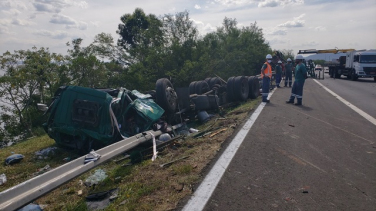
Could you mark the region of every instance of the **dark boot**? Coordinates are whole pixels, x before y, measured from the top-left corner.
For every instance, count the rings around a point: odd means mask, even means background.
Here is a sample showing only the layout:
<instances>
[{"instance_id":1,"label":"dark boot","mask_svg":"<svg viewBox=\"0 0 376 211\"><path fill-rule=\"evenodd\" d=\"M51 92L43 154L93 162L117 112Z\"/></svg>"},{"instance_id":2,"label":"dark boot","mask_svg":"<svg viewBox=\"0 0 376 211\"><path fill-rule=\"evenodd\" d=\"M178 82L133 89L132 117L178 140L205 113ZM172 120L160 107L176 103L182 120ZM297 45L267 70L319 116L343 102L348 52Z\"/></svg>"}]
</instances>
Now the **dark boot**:
<instances>
[{"instance_id":1,"label":"dark boot","mask_svg":"<svg viewBox=\"0 0 376 211\"><path fill-rule=\"evenodd\" d=\"M267 96L262 96L262 102L270 103L269 102L271 101L267 99Z\"/></svg>"},{"instance_id":2,"label":"dark boot","mask_svg":"<svg viewBox=\"0 0 376 211\"><path fill-rule=\"evenodd\" d=\"M285 102L288 103L292 103L293 105L295 97L293 97L291 96L289 100Z\"/></svg>"},{"instance_id":3,"label":"dark boot","mask_svg":"<svg viewBox=\"0 0 376 211\"><path fill-rule=\"evenodd\" d=\"M291 87L292 83L290 81L289 83L289 87Z\"/></svg>"},{"instance_id":4,"label":"dark boot","mask_svg":"<svg viewBox=\"0 0 376 211\"><path fill-rule=\"evenodd\" d=\"M300 106L302 105L302 98L297 98L297 103L296 103L293 105Z\"/></svg>"}]
</instances>

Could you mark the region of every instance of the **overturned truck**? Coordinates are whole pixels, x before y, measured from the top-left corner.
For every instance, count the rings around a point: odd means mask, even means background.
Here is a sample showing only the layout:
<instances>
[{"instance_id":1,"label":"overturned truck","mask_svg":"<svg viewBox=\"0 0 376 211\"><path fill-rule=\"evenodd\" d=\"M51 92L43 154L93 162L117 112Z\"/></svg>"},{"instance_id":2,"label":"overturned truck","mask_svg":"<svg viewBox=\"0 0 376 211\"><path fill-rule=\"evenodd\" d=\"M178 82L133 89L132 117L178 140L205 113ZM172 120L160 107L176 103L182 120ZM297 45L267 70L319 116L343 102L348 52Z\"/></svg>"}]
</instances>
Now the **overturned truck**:
<instances>
[{"instance_id":1,"label":"overturned truck","mask_svg":"<svg viewBox=\"0 0 376 211\"><path fill-rule=\"evenodd\" d=\"M47 121L43 126L48 135L56 141L57 145L77 149L83 154L93 149L98 149L134 135L152 129L160 129L159 122L174 124L198 117L203 121L207 120L206 111L210 110L217 111L223 106L231 102L244 101L249 98L254 99L259 95L259 79L255 76L230 77L226 82L218 77L208 78L204 80L192 82L189 86L175 89L169 80L165 78L159 79L156 83L156 88L147 94L143 94L136 90L131 91L125 88L113 89L97 89L75 86L68 86L60 87L55 94L52 103L48 106L39 104L40 110L44 110L49 116Z\"/></svg>"}]
</instances>

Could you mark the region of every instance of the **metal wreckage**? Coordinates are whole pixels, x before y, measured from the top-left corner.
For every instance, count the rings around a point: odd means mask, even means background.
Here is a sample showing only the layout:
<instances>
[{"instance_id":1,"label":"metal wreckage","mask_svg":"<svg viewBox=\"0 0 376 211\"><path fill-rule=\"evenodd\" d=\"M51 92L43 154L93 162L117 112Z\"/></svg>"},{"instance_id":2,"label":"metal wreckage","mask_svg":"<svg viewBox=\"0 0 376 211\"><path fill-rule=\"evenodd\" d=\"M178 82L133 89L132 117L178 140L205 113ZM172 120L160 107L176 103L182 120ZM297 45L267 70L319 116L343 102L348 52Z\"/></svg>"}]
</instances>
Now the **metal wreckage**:
<instances>
[{"instance_id":1,"label":"metal wreckage","mask_svg":"<svg viewBox=\"0 0 376 211\"><path fill-rule=\"evenodd\" d=\"M189 87L175 89L170 81L166 78L157 79L155 90L143 94L136 90L129 90L125 88L113 89L97 89L75 86L68 86L60 87L56 92L50 105L39 104L39 109L44 111L49 117L47 122L43 126L48 135L56 141L57 145L76 149L85 154L93 149L98 149L143 132L153 129L160 130L164 133L169 133L173 136L174 131L169 125L182 123L189 119L197 118L201 121L206 121L209 117L208 112L217 112L223 107L233 102L244 101L249 98L254 99L259 95L259 80L257 76L238 76L232 77L225 81L219 77L206 78L205 80L191 82Z\"/></svg>"}]
</instances>

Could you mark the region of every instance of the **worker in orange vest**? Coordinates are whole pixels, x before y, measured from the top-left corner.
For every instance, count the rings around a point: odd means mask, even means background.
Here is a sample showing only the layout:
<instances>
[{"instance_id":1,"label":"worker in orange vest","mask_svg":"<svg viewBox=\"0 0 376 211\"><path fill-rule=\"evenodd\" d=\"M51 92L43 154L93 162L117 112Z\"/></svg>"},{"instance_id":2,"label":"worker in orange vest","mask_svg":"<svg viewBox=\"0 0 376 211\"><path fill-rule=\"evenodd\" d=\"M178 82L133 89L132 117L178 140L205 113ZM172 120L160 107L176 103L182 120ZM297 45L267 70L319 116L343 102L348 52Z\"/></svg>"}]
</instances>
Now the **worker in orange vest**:
<instances>
[{"instance_id":1,"label":"worker in orange vest","mask_svg":"<svg viewBox=\"0 0 376 211\"><path fill-rule=\"evenodd\" d=\"M270 87L270 83L272 76L272 68L270 64L272 61L272 57L270 54L266 55L266 61L263 65L261 69L262 87L262 102L270 103L269 102L271 101L267 99L269 92Z\"/></svg>"}]
</instances>

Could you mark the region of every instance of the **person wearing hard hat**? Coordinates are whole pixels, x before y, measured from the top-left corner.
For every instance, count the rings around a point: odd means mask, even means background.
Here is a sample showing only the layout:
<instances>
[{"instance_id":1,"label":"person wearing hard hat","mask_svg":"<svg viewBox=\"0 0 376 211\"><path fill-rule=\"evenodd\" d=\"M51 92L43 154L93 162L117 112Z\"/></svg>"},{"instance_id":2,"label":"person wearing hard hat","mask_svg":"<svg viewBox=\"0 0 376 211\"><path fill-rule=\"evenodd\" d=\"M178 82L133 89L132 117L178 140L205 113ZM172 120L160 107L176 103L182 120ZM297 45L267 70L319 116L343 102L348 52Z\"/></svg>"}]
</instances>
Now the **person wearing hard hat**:
<instances>
[{"instance_id":1,"label":"person wearing hard hat","mask_svg":"<svg viewBox=\"0 0 376 211\"><path fill-rule=\"evenodd\" d=\"M285 66L285 78L284 87L288 87L287 86L288 83L290 88L292 84L292 71L293 67L291 61L292 61L289 57L287 60L287 64Z\"/></svg>"},{"instance_id":2,"label":"person wearing hard hat","mask_svg":"<svg viewBox=\"0 0 376 211\"><path fill-rule=\"evenodd\" d=\"M282 66L282 61L279 60L276 66L276 85L279 89L280 87L281 89L280 84L282 77L282 69L281 64Z\"/></svg>"},{"instance_id":3,"label":"person wearing hard hat","mask_svg":"<svg viewBox=\"0 0 376 211\"><path fill-rule=\"evenodd\" d=\"M294 104L297 105L302 105L303 88L305 80L307 77L307 71L305 65L302 63L304 58L303 57L303 56L298 54L295 58L296 63L295 72L295 80L293 84L293 85L290 99L285 103L294 103L295 99L296 97L297 99L297 103Z\"/></svg>"},{"instance_id":4,"label":"person wearing hard hat","mask_svg":"<svg viewBox=\"0 0 376 211\"><path fill-rule=\"evenodd\" d=\"M266 61L263 65L261 69L262 87L262 102L266 102L268 103L271 101L267 99L269 92L270 85L270 81L272 76L272 68L270 64L272 61L272 57L269 53L267 56L266 54Z\"/></svg>"}]
</instances>

